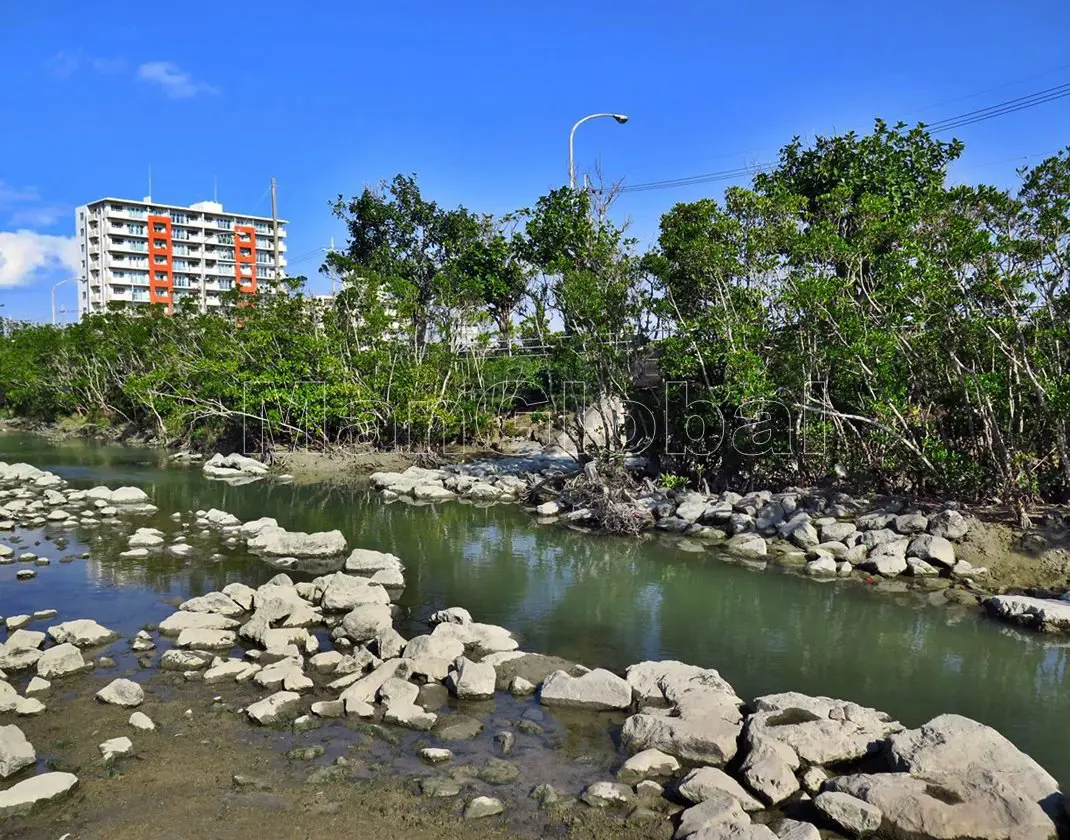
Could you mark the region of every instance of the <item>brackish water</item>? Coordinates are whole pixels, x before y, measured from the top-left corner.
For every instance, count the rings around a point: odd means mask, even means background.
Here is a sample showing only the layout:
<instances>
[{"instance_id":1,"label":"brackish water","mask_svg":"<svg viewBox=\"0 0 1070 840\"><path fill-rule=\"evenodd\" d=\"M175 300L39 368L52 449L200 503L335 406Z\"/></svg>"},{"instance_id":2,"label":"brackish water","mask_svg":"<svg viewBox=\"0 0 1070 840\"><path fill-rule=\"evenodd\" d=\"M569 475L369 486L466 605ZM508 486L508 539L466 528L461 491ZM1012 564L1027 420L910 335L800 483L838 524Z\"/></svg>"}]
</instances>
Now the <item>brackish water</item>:
<instances>
[{"instance_id":1,"label":"brackish water","mask_svg":"<svg viewBox=\"0 0 1070 840\"><path fill-rule=\"evenodd\" d=\"M477 620L505 626L520 636L522 648L619 670L643 659L673 658L719 670L745 699L787 689L848 699L887 711L908 725L918 725L941 712L958 712L996 727L1044 765L1066 786L1070 781L1070 699L1066 641L1016 632L972 612L927 604L919 598L874 592L872 587L842 582L823 583L773 571L758 572L725 560L718 552L688 553L669 540L636 541L578 533L558 526L541 526L512 506L477 507L455 502L429 506L383 503L374 492L360 489L261 482L237 487L204 479L198 467L171 467L153 450L54 442L18 433L0 434L0 461L25 461L60 474L75 487L135 485L145 489L161 512L137 522L176 532L170 513L219 507L245 520L271 515L290 531L342 530L351 545L395 553L406 565L406 589L400 603L409 609L413 627L437 608L466 606ZM41 532L17 531L19 551L30 550L54 560L29 583L14 579L20 564L0 566L0 616L56 607L63 618L92 617L126 634L169 615L172 602L241 580L255 586L277 572L240 550L214 563L207 545L192 558L117 559L126 539L112 529L62 531L71 542L62 552ZM88 550L90 559L58 564L58 557Z\"/></svg>"}]
</instances>

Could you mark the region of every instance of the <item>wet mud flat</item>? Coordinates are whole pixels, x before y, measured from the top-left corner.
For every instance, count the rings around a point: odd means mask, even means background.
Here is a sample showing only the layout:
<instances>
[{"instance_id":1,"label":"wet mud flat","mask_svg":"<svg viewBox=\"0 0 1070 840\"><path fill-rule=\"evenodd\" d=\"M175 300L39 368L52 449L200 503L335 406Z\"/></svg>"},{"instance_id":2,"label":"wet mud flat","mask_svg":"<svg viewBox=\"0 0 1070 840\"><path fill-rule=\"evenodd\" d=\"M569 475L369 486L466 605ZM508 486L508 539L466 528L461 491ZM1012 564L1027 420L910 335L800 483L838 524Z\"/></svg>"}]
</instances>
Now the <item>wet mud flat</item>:
<instances>
[{"instance_id":1,"label":"wet mud flat","mask_svg":"<svg viewBox=\"0 0 1070 840\"><path fill-rule=\"evenodd\" d=\"M71 796L30 816L7 820L0 833L11 840L120 840L170 836L187 840L305 838L333 835L418 840L450 836L498 838L552 836L583 838L669 838L673 829L668 818L629 821L626 814L592 809L573 800L589 780L621 760L606 744L605 729L619 728L618 715L602 715L596 720L560 722L533 703L506 699L476 704L455 714L478 718L486 724L476 738L450 742L373 723L330 721L311 731L251 727L238 710L258 693L228 686L225 697L212 686L184 680L180 675L160 674L142 682L147 700L140 708L158 726L154 732L135 733L128 724L130 710L97 702L93 696L102 675L98 673L68 678L48 701L49 712L18 722L47 768L76 773L80 781ZM504 816L467 821L462 815L464 801L478 795L496 796L507 805ZM542 735L519 733L510 755L504 757L494 734L523 719L542 727ZM132 755L103 760L97 744L127 734L136 744ZM530 793L542 783L551 783L570 804L542 809ZM419 759L418 750L429 745L451 748L455 756L449 764L433 766ZM507 779L511 774L502 762L514 765L519 772L515 779L497 784L478 778ZM437 788L448 793L455 782L458 796L432 795Z\"/></svg>"}]
</instances>

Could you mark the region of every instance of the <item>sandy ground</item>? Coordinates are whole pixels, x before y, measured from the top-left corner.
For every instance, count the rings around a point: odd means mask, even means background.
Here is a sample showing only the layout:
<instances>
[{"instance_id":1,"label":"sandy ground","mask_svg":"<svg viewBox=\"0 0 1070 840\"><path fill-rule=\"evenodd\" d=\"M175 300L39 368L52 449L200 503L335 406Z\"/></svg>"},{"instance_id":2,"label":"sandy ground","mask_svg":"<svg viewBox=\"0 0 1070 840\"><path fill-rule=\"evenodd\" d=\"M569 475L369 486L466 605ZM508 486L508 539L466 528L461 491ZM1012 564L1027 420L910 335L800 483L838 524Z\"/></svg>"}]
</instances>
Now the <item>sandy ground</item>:
<instances>
[{"instance_id":1,"label":"sandy ground","mask_svg":"<svg viewBox=\"0 0 1070 840\"><path fill-rule=\"evenodd\" d=\"M957 556L975 565L988 567L989 577L984 583L987 589L998 592L1036 587L1061 592L1070 589L1070 531L1063 525L1048 525L1040 524L1027 534L1009 522L1006 514L998 510L979 511L970 521L970 529L963 541L956 546ZM1037 521L1042 521L1045 517L1041 515Z\"/></svg>"},{"instance_id":2,"label":"sandy ground","mask_svg":"<svg viewBox=\"0 0 1070 840\"><path fill-rule=\"evenodd\" d=\"M494 839L565 836L579 840L669 840L673 826L666 817L629 822L623 812L609 813L577 804L560 813L531 816L530 809L479 820L465 820L459 815L466 800L486 790L466 790L458 797L435 800L423 798L411 774L399 773L383 753L391 749L362 734L327 739L318 732L304 733L297 744L328 743L326 755L311 761L289 760L284 752L299 737L285 731L251 726L232 708L212 703L212 688L197 683L169 692L166 701L152 693L142 708L157 724L158 732L141 733L128 726L129 710L102 704L92 699L88 677L72 677L61 695L47 698L47 713L17 722L49 768L77 773L80 783L71 796L28 817L0 822L0 836L13 840L138 840L165 836L187 840L305 840L327 837L422 840L451 836ZM98 743L125 734L134 742L136 754L107 765L99 758ZM313 774L327 770L337 777L317 780ZM347 765L334 765L340 752Z\"/></svg>"}]
</instances>

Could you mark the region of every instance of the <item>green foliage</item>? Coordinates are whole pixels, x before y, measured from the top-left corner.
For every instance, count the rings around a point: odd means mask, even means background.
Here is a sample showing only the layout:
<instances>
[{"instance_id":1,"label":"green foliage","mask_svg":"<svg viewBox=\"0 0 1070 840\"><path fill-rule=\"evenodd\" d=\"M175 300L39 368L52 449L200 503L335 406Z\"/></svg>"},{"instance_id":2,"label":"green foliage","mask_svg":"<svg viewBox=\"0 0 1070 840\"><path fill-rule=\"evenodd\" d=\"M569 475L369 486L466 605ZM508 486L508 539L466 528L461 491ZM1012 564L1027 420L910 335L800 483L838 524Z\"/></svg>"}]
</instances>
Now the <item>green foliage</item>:
<instances>
[{"instance_id":1,"label":"green foliage","mask_svg":"<svg viewBox=\"0 0 1070 840\"><path fill-rule=\"evenodd\" d=\"M555 190L502 219L440 206L423 195L414 177L402 175L332 206L350 234L348 244L324 266L344 287L328 306L305 298L300 277L250 303L231 293L219 311L200 313L192 303L169 317L159 307L94 315L63 329L0 322L0 412L47 420L124 424L207 446L223 437L252 444L418 446L473 441L519 427L501 419L520 411L571 436L580 450L617 464L623 444L621 399L645 406L657 423L651 452L661 456L662 485L682 487L684 474L715 485L750 486L831 481L1004 501L1022 512L1034 497L1066 498L1070 484L1070 149L1025 170L1017 193L986 186L948 186L947 169L962 153L961 143L937 141L923 129L877 122L872 132L789 142L775 167L713 199L675 205L662 217L657 245L645 256L608 213L614 189ZM654 362L664 384L656 394L637 385ZM481 324L492 329L468 343L461 336ZM602 418L603 434L590 431L592 406Z\"/></svg>"}]
</instances>

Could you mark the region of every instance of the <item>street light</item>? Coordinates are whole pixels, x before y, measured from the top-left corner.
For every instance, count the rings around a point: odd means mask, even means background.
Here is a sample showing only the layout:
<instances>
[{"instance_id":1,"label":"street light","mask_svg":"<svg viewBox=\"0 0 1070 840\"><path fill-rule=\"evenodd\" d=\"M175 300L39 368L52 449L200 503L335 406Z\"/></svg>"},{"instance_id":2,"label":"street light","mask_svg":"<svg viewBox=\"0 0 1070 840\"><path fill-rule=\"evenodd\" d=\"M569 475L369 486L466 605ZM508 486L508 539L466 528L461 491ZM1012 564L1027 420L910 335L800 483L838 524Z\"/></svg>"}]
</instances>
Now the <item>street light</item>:
<instances>
[{"instance_id":1,"label":"street light","mask_svg":"<svg viewBox=\"0 0 1070 840\"><path fill-rule=\"evenodd\" d=\"M56 297L56 289L60 286L66 283L71 282L74 278L69 277L60 281L53 285L51 294L52 314L52 325L55 326L57 322Z\"/></svg>"},{"instance_id":2,"label":"street light","mask_svg":"<svg viewBox=\"0 0 1070 840\"><path fill-rule=\"evenodd\" d=\"M583 123L589 120L602 117L611 117L618 123L623 125L629 120L628 116L623 114L605 113L597 113L586 116L575 123L572 128L569 137L569 187L575 190L574 150L574 136L577 128Z\"/></svg>"}]
</instances>

